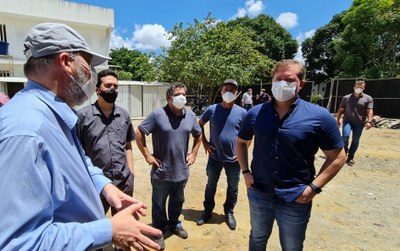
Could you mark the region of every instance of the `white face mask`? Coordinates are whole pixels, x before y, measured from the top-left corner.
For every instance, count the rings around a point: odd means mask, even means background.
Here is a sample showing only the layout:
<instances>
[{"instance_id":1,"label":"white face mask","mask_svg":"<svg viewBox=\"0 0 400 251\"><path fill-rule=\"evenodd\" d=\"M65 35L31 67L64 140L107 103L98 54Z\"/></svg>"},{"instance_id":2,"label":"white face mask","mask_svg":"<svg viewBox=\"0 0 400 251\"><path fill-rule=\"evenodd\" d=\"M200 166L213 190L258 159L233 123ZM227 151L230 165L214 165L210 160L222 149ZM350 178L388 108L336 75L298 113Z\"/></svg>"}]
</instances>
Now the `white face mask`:
<instances>
[{"instance_id":1,"label":"white face mask","mask_svg":"<svg viewBox=\"0 0 400 251\"><path fill-rule=\"evenodd\" d=\"M68 74L73 82L70 85L70 87L68 93L68 97L67 99L71 101L76 105L80 105L81 104L87 100L94 94L97 82L97 73L94 68L95 67L91 67L91 77L87 80L86 74L83 68L77 68L76 71L76 78Z\"/></svg>"},{"instance_id":2,"label":"white face mask","mask_svg":"<svg viewBox=\"0 0 400 251\"><path fill-rule=\"evenodd\" d=\"M355 91L355 93L360 94L364 91L363 90L362 88L356 88Z\"/></svg>"},{"instance_id":3,"label":"white face mask","mask_svg":"<svg viewBox=\"0 0 400 251\"><path fill-rule=\"evenodd\" d=\"M176 96L171 97L173 98L173 105L178 109L182 109L185 105L187 101L186 100L186 96L185 96L181 94L182 95Z\"/></svg>"},{"instance_id":4,"label":"white face mask","mask_svg":"<svg viewBox=\"0 0 400 251\"><path fill-rule=\"evenodd\" d=\"M230 103L234 101L235 101L236 97L232 92L226 91L228 92L225 92L222 96L223 101L227 102L225 103Z\"/></svg>"},{"instance_id":5,"label":"white face mask","mask_svg":"<svg viewBox=\"0 0 400 251\"><path fill-rule=\"evenodd\" d=\"M272 84L272 88L271 90L273 95L275 99L279 101L284 102L289 100L295 96L296 92L297 83L292 83L281 80L283 81L273 82Z\"/></svg>"}]
</instances>

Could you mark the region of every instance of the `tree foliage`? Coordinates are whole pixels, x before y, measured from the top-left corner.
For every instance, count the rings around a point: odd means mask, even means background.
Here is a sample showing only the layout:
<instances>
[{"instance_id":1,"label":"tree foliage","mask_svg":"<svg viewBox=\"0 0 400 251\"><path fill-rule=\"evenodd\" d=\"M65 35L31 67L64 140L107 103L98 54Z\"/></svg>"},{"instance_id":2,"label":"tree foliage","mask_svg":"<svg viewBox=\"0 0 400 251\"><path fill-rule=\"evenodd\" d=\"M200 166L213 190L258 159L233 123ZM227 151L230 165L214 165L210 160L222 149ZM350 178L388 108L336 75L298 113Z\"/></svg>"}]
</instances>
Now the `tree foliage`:
<instances>
[{"instance_id":1,"label":"tree foliage","mask_svg":"<svg viewBox=\"0 0 400 251\"><path fill-rule=\"evenodd\" d=\"M111 59L108 64L117 66L117 70L120 76L120 79L126 80L149 81L154 80L155 76L154 68L150 62L149 56L136 50L131 50L127 48L124 47L116 49L111 49L110 55Z\"/></svg>"},{"instance_id":2,"label":"tree foliage","mask_svg":"<svg viewBox=\"0 0 400 251\"><path fill-rule=\"evenodd\" d=\"M214 18L206 17L203 23L196 20L185 29L182 24L176 25L171 32L172 36L172 43L170 48L165 51L158 59L158 68L162 81L171 82L182 82L195 89L204 89L210 100L216 97L216 91L225 78L234 78L242 85L247 85L253 83L256 75L262 73L269 75L273 65L273 61L258 51L256 42L252 40L253 34L248 30L240 26L230 27L225 22L216 22Z\"/></svg>"},{"instance_id":3,"label":"tree foliage","mask_svg":"<svg viewBox=\"0 0 400 251\"><path fill-rule=\"evenodd\" d=\"M228 22L228 25L234 26L239 25L245 28L249 29L254 32L252 39L258 43L256 49L261 53L276 61L279 61L283 59L290 59L294 57L297 51L298 46L297 42L288 31L279 24L272 17L262 14L252 19L247 16L233 20Z\"/></svg>"},{"instance_id":4,"label":"tree foliage","mask_svg":"<svg viewBox=\"0 0 400 251\"><path fill-rule=\"evenodd\" d=\"M341 33L344 29L344 24L343 26L342 20L344 13L334 16L331 22L325 26L318 29L315 33L312 38L307 38L302 44L302 51L306 66L307 70L307 79L318 83L323 82L331 78L335 77L336 69L333 61L336 54L335 43L341 37Z\"/></svg>"},{"instance_id":5,"label":"tree foliage","mask_svg":"<svg viewBox=\"0 0 400 251\"><path fill-rule=\"evenodd\" d=\"M303 56L305 57L307 66L310 71L308 77L318 82L334 77L369 78L388 78L398 76L400 71L400 0L355 0L350 8L346 11L339 15L335 16L329 24L317 30L313 37L304 41L302 45Z\"/></svg>"},{"instance_id":6,"label":"tree foliage","mask_svg":"<svg viewBox=\"0 0 400 251\"><path fill-rule=\"evenodd\" d=\"M337 45L337 54L335 60L340 72L340 76L349 77L349 76L373 78L394 77L398 74L400 67L400 2L397 0L355 0L352 6L343 18L343 22L346 27L342 34L342 38Z\"/></svg>"}]
</instances>

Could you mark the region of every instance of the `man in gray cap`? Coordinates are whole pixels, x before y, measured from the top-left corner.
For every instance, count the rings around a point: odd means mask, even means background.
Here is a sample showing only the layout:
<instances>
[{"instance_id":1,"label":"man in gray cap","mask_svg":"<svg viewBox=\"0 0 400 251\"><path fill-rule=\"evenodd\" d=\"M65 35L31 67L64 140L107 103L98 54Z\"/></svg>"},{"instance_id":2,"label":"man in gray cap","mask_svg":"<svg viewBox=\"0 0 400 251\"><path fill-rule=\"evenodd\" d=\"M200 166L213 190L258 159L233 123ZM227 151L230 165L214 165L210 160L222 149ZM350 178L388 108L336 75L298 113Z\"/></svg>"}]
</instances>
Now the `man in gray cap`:
<instances>
[{"instance_id":1,"label":"man in gray cap","mask_svg":"<svg viewBox=\"0 0 400 251\"><path fill-rule=\"evenodd\" d=\"M138 221L139 215L145 215L145 205L117 189L85 155L75 133L77 117L73 107L87 100L94 93L96 82L95 66L105 62L107 58L91 51L83 37L70 27L64 24L44 23L35 26L29 31L24 43L27 60L24 66L24 71L28 81L25 88L14 96L7 105L7 109L0 108L0 173L0 190L3 194L0 206L0 224L3 228L0 232L0 250L92 250L112 243L127 250L131 247L142 250L144 246L159 249L159 245L150 240L149 235L159 236L162 232ZM105 217L99 194L101 193L111 205L121 211L110 219Z\"/></svg>"},{"instance_id":2,"label":"man in gray cap","mask_svg":"<svg viewBox=\"0 0 400 251\"><path fill-rule=\"evenodd\" d=\"M215 204L214 196L215 196L217 185L222 169L224 169L227 177L227 184L226 199L224 205L224 209L227 225L232 230L236 230L236 221L233 210L236 204L238 196L238 186L240 175L240 167L236 157L236 151L235 147L237 135L241 127L241 124L246 114L246 110L234 103L238 95L237 91L238 85L236 81L232 79L226 79L223 83L221 89L222 103L212 105L207 108L199 120L199 124L202 129L202 142L206 152L209 156L206 170L208 179L205 191L204 210L202 214L197 221L197 225L202 225L211 217ZM208 141L204 132L204 125L210 120L210 141Z\"/></svg>"}]
</instances>

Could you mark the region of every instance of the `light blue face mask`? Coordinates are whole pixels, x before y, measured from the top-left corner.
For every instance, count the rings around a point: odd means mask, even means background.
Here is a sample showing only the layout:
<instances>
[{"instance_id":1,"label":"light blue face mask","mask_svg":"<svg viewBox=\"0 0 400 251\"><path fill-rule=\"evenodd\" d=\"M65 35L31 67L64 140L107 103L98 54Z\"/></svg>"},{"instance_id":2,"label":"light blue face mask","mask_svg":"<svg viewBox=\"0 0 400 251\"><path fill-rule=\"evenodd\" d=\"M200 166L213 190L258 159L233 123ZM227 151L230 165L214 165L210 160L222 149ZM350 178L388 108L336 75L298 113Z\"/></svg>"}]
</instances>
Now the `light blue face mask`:
<instances>
[{"instance_id":1,"label":"light blue face mask","mask_svg":"<svg viewBox=\"0 0 400 251\"><path fill-rule=\"evenodd\" d=\"M272 84L272 88L271 90L273 95L276 100L283 102L287 101L294 97L296 95L296 91L298 83L291 83L283 80L281 81L273 82Z\"/></svg>"}]
</instances>

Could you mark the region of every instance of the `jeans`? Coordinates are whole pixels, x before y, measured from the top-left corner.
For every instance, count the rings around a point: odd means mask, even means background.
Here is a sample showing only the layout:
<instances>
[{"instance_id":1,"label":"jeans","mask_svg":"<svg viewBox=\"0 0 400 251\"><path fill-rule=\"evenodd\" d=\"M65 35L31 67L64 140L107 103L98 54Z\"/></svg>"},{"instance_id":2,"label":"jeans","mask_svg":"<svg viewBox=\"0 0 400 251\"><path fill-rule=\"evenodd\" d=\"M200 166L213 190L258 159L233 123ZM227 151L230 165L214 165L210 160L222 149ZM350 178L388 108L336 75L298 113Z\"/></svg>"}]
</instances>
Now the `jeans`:
<instances>
[{"instance_id":1,"label":"jeans","mask_svg":"<svg viewBox=\"0 0 400 251\"><path fill-rule=\"evenodd\" d=\"M240 167L238 161L231 163L225 162L220 162L209 157L206 169L207 173L208 179L205 192L205 199L203 203L206 212L211 214L215 206L215 201L214 199L220 174L223 168L225 169L225 173L227 177L227 182L226 199L224 205L224 213L233 213L233 210L237 202L238 194L238 185L240 177Z\"/></svg>"},{"instance_id":2,"label":"jeans","mask_svg":"<svg viewBox=\"0 0 400 251\"><path fill-rule=\"evenodd\" d=\"M164 181L156 179L151 179L152 185L152 219L153 227L159 229L165 233L168 227L172 228L176 228L181 226L181 222L179 219L185 199L184 194L184 190L187 183L187 179L179 182ZM168 199L168 217L167 219L166 205L167 197Z\"/></svg>"},{"instance_id":3,"label":"jeans","mask_svg":"<svg viewBox=\"0 0 400 251\"><path fill-rule=\"evenodd\" d=\"M358 125L357 125L343 119L342 138L344 143L344 147L349 159L353 159L356 152L358 148L359 144L360 137L361 137L364 126L364 124ZM349 140L351 132L352 132L352 139L351 143L350 148L348 148Z\"/></svg>"},{"instance_id":4,"label":"jeans","mask_svg":"<svg viewBox=\"0 0 400 251\"><path fill-rule=\"evenodd\" d=\"M272 231L274 220L276 220L279 228L279 237L282 250L287 251L295 251L302 250L307 226L311 212L312 203L305 204L301 204L294 202L289 203L280 201L273 195L263 193L255 189L247 189L250 211L251 229L249 243L249 251L265 251L266 249L268 240Z\"/></svg>"}]
</instances>

